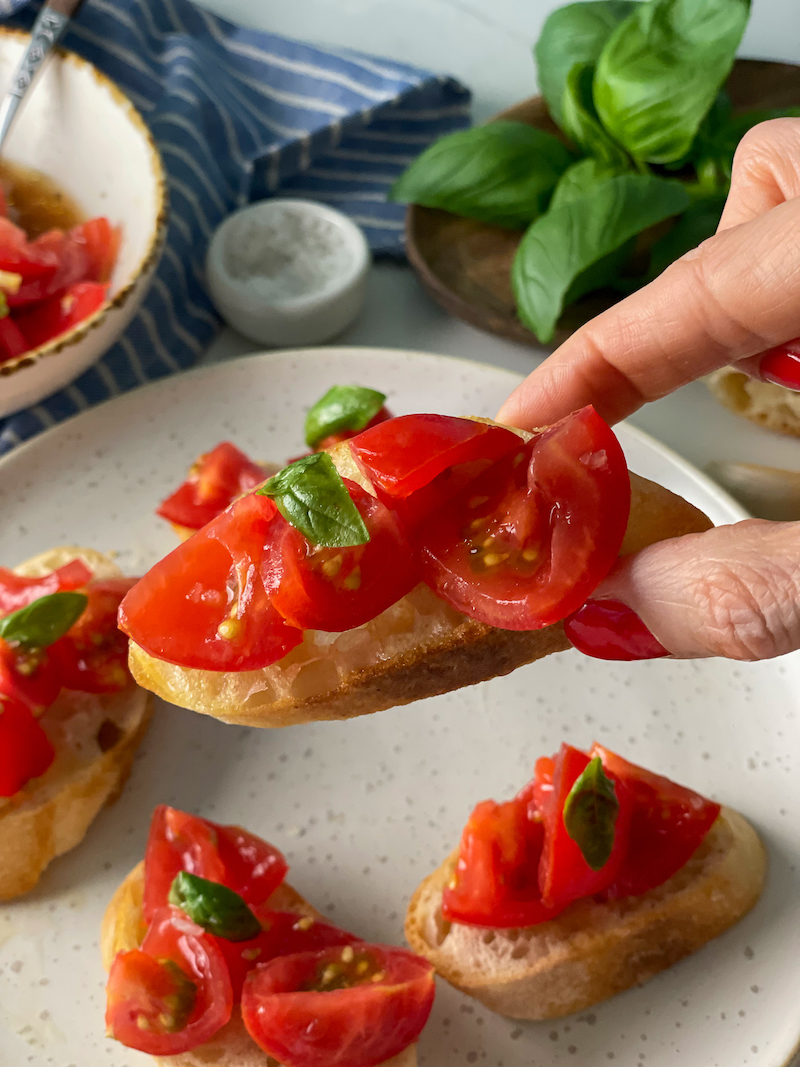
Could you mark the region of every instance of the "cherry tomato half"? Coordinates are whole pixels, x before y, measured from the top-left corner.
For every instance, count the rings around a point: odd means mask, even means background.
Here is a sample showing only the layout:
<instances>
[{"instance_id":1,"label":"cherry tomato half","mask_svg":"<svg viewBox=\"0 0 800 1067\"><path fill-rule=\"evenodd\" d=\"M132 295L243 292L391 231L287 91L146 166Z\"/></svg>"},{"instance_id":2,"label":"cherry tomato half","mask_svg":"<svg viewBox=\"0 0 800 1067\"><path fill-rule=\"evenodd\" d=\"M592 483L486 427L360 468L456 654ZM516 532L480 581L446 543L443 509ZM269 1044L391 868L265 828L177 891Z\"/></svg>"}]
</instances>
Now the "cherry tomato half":
<instances>
[{"instance_id":1,"label":"cherry tomato half","mask_svg":"<svg viewBox=\"0 0 800 1067\"><path fill-rule=\"evenodd\" d=\"M115 265L121 242L122 235L121 226L112 226L107 218L101 216L87 221L72 229L72 236L75 241L84 245L88 260L87 271L87 280L94 282L105 283L109 281Z\"/></svg>"},{"instance_id":2,"label":"cherry tomato half","mask_svg":"<svg viewBox=\"0 0 800 1067\"><path fill-rule=\"evenodd\" d=\"M88 598L87 607L68 633L50 648L51 657L57 667L64 688L94 693L115 692L125 688L131 679L127 666L128 640L116 625L119 606L126 593L136 584L137 579L121 577L91 581L83 590Z\"/></svg>"},{"instance_id":3,"label":"cherry tomato half","mask_svg":"<svg viewBox=\"0 0 800 1067\"><path fill-rule=\"evenodd\" d=\"M166 1056L186 1052L206 1042L230 1020L233 1004L232 988L225 959L213 939L177 908L165 907L156 912L140 949L117 954L108 979L106 1023L109 1035L129 1047L157 1056Z\"/></svg>"},{"instance_id":4,"label":"cherry tomato half","mask_svg":"<svg viewBox=\"0 0 800 1067\"><path fill-rule=\"evenodd\" d=\"M0 222L0 270L21 274L24 283L35 279L50 278L55 274L59 264L59 258L53 250L41 247L30 243L24 230L14 224L6 217L1 217Z\"/></svg>"},{"instance_id":5,"label":"cherry tomato half","mask_svg":"<svg viewBox=\"0 0 800 1067\"><path fill-rule=\"evenodd\" d=\"M25 606L42 597L56 592L73 591L86 585L92 579L92 572L83 561L76 559L40 578L23 577L6 568L0 568L0 618Z\"/></svg>"},{"instance_id":6,"label":"cherry tomato half","mask_svg":"<svg viewBox=\"0 0 800 1067\"><path fill-rule=\"evenodd\" d=\"M627 523L630 504L630 481L623 453L612 431L590 406L574 413L497 462L440 511L432 515L417 534L424 579L440 597L465 614L487 624L513 630L537 629L559 620L576 609L607 574L619 552Z\"/></svg>"},{"instance_id":7,"label":"cherry tomato half","mask_svg":"<svg viewBox=\"0 0 800 1067\"><path fill-rule=\"evenodd\" d=\"M190 471L187 480L158 507L156 513L174 524L190 529L199 529L218 515L237 497L261 484L266 476L263 470L244 453L229 442L222 442L208 453L201 455Z\"/></svg>"},{"instance_id":8,"label":"cherry tomato half","mask_svg":"<svg viewBox=\"0 0 800 1067\"><path fill-rule=\"evenodd\" d=\"M25 338L27 349L35 348L72 329L102 307L107 297L108 285L89 281L77 281L64 289L37 302L30 307L15 314L14 319Z\"/></svg>"},{"instance_id":9,"label":"cherry tomato half","mask_svg":"<svg viewBox=\"0 0 800 1067\"><path fill-rule=\"evenodd\" d=\"M273 537L272 525L279 513L270 498L249 493L157 563L127 595L120 606L119 627L151 655L184 667L221 671L257 670L277 661L302 641L302 631L289 625L275 609L265 585L266 550Z\"/></svg>"},{"instance_id":10,"label":"cherry tomato half","mask_svg":"<svg viewBox=\"0 0 800 1067\"><path fill-rule=\"evenodd\" d=\"M55 751L44 730L27 705L0 691L0 797L10 797L23 788L28 781L43 774L55 760Z\"/></svg>"},{"instance_id":11,"label":"cherry tomato half","mask_svg":"<svg viewBox=\"0 0 800 1067\"><path fill-rule=\"evenodd\" d=\"M417 1039L428 1018L434 999L433 968L427 961L407 951L380 945L362 943L355 945L281 957L251 971L246 980L242 997L242 1013L246 1028L258 1045L285 1067L375 1067L403 1051Z\"/></svg>"},{"instance_id":12,"label":"cherry tomato half","mask_svg":"<svg viewBox=\"0 0 800 1067\"><path fill-rule=\"evenodd\" d=\"M49 649L26 649L10 645L0 637L0 694L19 701L24 704L35 714L40 714L54 702L62 687L62 679L57 662L51 655Z\"/></svg>"},{"instance_id":13,"label":"cherry tomato half","mask_svg":"<svg viewBox=\"0 0 800 1067\"><path fill-rule=\"evenodd\" d=\"M348 491L364 521L370 536L367 544L343 548L325 548L311 545L296 528L281 520L274 547L272 603L288 623L299 628L338 632L361 625L379 614L409 592L420 581L410 545L394 513L352 481L344 480Z\"/></svg>"}]
</instances>

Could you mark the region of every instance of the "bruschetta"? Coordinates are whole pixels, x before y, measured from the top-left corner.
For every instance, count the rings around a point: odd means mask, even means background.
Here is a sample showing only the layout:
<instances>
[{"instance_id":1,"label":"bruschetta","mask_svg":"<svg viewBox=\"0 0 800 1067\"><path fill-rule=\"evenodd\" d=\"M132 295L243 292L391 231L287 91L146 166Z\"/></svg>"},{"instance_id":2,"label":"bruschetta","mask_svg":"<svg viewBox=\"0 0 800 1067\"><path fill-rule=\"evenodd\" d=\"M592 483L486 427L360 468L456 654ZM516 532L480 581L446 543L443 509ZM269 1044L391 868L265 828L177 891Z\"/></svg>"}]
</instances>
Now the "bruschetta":
<instances>
[{"instance_id":1,"label":"bruschetta","mask_svg":"<svg viewBox=\"0 0 800 1067\"><path fill-rule=\"evenodd\" d=\"M758 900L765 876L766 856L757 834L742 816L668 780L636 766L598 744L587 753L565 744L555 757L538 760L534 778L511 802L483 801L475 809L463 833L460 847L416 889L406 915L406 938L414 951L428 958L442 978L500 1014L519 1019L549 1019L579 1011L646 980L696 950L738 921Z\"/></svg>"},{"instance_id":2,"label":"bruschetta","mask_svg":"<svg viewBox=\"0 0 800 1067\"><path fill-rule=\"evenodd\" d=\"M131 637L130 667L137 682L171 702L234 723L267 727L365 714L473 684L570 647L561 621L582 605L619 556L659 540L709 528L708 518L687 502L655 484L629 474L617 438L593 409L587 408L534 435L486 421L433 415L410 415L384 420L324 452L306 455L239 499L155 566L123 600L119 625Z\"/></svg>"},{"instance_id":3,"label":"bruschetta","mask_svg":"<svg viewBox=\"0 0 800 1067\"><path fill-rule=\"evenodd\" d=\"M116 629L116 612L123 595L133 584L109 558L91 549L64 547L47 551L12 570L0 569L0 900L7 900L32 889L51 860L78 845L101 806L114 800L122 788L152 713L152 696L134 683L127 668L125 636Z\"/></svg>"},{"instance_id":4,"label":"bruschetta","mask_svg":"<svg viewBox=\"0 0 800 1067\"><path fill-rule=\"evenodd\" d=\"M434 998L433 968L426 960L403 949L367 942L329 923L285 881L288 866L280 851L239 827L219 825L163 805L154 812L145 858L117 889L104 918L100 943L108 975L106 1023L109 1035L171 1067L319 1067L416 1067L416 1040L427 1021Z\"/></svg>"}]
</instances>

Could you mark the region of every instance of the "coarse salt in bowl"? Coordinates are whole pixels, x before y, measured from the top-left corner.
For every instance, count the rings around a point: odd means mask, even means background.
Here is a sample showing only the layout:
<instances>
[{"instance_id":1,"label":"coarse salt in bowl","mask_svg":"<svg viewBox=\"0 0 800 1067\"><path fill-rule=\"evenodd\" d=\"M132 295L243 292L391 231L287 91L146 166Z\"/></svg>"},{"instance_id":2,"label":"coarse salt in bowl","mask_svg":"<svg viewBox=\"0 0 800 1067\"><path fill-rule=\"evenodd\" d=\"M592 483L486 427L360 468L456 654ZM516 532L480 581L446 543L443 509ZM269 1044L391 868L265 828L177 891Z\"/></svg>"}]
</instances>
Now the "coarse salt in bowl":
<instances>
[{"instance_id":1,"label":"coarse salt in bowl","mask_svg":"<svg viewBox=\"0 0 800 1067\"><path fill-rule=\"evenodd\" d=\"M325 342L345 329L357 316L364 301L370 252L362 230L342 213L316 202L292 199L270 199L253 204L229 216L214 234L207 253L207 283L213 300L226 322L250 339L268 346L298 346Z\"/></svg>"}]
</instances>

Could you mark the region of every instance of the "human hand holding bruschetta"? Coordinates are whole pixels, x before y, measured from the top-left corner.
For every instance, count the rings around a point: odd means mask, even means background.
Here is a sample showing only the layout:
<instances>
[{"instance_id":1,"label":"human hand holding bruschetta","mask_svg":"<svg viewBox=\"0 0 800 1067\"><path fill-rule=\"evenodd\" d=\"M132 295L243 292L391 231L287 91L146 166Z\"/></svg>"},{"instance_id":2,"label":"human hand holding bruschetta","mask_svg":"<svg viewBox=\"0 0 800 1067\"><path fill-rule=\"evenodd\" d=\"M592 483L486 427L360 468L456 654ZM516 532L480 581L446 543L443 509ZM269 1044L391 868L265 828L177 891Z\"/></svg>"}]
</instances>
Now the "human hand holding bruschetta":
<instances>
[{"instance_id":1,"label":"human hand holding bruschetta","mask_svg":"<svg viewBox=\"0 0 800 1067\"><path fill-rule=\"evenodd\" d=\"M800 358L791 339L800 335L800 119L779 119L757 126L745 136L736 154L731 191L718 234L668 268L658 279L581 328L517 388L499 412L498 421L525 428L550 422L589 402L612 423L687 383L731 364L741 380L750 375L765 389L800 391ZM619 562L595 593L593 602L577 619L569 636L583 651L606 658L645 658L670 653L682 657L717 656L760 661L800 648L800 524L749 521L652 546Z\"/></svg>"}]
</instances>

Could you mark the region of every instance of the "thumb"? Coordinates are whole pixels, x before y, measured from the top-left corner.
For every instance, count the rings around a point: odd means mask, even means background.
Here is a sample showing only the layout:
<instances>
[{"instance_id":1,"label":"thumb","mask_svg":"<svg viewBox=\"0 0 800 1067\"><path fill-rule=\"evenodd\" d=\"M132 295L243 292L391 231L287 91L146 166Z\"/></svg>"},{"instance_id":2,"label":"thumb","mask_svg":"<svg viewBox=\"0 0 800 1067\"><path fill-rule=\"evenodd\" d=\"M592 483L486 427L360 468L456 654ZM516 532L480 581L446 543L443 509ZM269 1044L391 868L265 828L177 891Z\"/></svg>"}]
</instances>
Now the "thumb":
<instances>
[{"instance_id":1,"label":"thumb","mask_svg":"<svg viewBox=\"0 0 800 1067\"><path fill-rule=\"evenodd\" d=\"M740 523L657 543L634 555L622 558L588 604L567 621L566 630L576 647L592 655L592 633L608 602L620 602L636 614L664 648L648 640L638 646L650 650L629 655L614 655L601 658L646 658L666 651L680 658L719 656L736 660L754 661L772 658L800 648L800 523L775 523L748 519Z\"/></svg>"}]
</instances>

